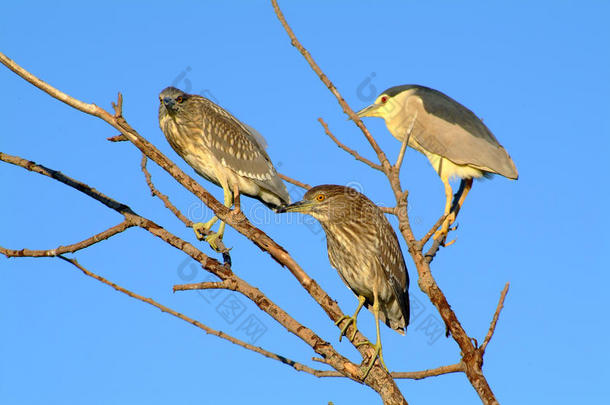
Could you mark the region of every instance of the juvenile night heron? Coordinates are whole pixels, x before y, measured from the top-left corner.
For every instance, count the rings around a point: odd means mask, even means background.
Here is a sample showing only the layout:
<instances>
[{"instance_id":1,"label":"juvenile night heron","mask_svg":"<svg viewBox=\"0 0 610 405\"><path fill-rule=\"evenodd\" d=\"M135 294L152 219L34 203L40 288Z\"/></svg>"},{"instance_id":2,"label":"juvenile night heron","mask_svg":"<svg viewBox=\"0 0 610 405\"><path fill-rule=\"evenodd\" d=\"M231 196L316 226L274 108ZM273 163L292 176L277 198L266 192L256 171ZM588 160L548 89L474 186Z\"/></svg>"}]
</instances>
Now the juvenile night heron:
<instances>
[{"instance_id":1,"label":"juvenile night heron","mask_svg":"<svg viewBox=\"0 0 610 405\"><path fill-rule=\"evenodd\" d=\"M169 87L160 92L159 121L160 127L173 149L201 176L224 189L224 205L230 208L238 194L244 194L257 199L274 210L289 204L290 200L285 185L279 177L265 149L266 145L261 135L250 127L242 123L221 107L201 96L187 94L175 87ZM193 228L198 238L207 240L213 249L217 249L216 241L223 238L225 225L222 221L217 232L204 236L219 218L215 216L206 223L195 223Z\"/></svg>"},{"instance_id":2,"label":"juvenile night heron","mask_svg":"<svg viewBox=\"0 0 610 405\"><path fill-rule=\"evenodd\" d=\"M384 368L379 325L380 321L403 335L409 323L409 298L408 294L409 278L398 239L392 227L380 209L364 195L351 188L337 185L319 185L308 190L302 200L286 207L281 211L290 212L299 212L311 215L320 222L326 234L328 256L331 264L338 272L342 280L358 297L359 303L353 317L345 316L337 321L337 325L346 320L340 334L340 339L345 333L350 324L354 325L353 341L355 335L357 316L364 304L374 315L376 320L377 341L374 345L368 341L360 344L371 344L375 349L375 354L364 372L365 379L378 356Z\"/></svg>"},{"instance_id":3,"label":"juvenile night heron","mask_svg":"<svg viewBox=\"0 0 610 405\"><path fill-rule=\"evenodd\" d=\"M445 188L446 200L444 212L447 216L441 228L435 235L435 239L445 237L472 186L472 179L499 174L510 179L518 179L518 173L514 163L509 155L482 121L471 111L445 94L433 89L416 85L404 85L389 88L379 95L373 104L357 112L358 117L380 117L384 119L388 129L396 139L402 142L407 136L407 144L427 157L441 179ZM452 205L452 188L448 180L453 177L462 178L460 199Z\"/></svg>"}]
</instances>

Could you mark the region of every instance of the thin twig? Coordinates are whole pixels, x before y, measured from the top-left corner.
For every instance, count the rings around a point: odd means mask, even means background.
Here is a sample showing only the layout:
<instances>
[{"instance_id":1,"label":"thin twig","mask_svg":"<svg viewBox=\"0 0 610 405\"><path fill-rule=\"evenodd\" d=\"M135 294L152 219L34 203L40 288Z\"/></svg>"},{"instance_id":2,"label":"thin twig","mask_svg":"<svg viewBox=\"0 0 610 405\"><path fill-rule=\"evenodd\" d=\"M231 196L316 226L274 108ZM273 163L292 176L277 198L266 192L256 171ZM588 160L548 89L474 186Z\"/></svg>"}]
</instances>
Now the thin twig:
<instances>
[{"instance_id":1,"label":"thin twig","mask_svg":"<svg viewBox=\"0 0 610 405\"><path fill-rule=\"evenodd\" d=\"M507 282L502 290L500 298L488 331L483 343L480 348L482 354L485 352L486 348L490 341L494 333L499 317L501 310L502 310L507 293L508 292L510 283Z\"/></svg>"},{"instance_id":2,"label":"thin twig","mask_svg":"<svg viewBox=\"0 0 610 405\"><path fill-rule=\"evenodd\" d=\"M441 225L447 216L446 214L443 214L430 229L423 238L419 241L419 245L420 249L424 249L423 248L428 241L436 231Z\"/></svg>"},{"instance_id":3,"label":"thin twig","mask_svg":"<svg viewBox=\"0 0 610 405\"><path fill-rule=\"evenodd\" d=\"M396 162L394 166L394 170L399 171L402 165L404 157L408 144L410 138L416 121L417 115L417 110L410 125L410 126L408 130L402 143L400 151Z\"/></svg>"},{"instance_id":4,"label":"thin twig","mask_svg":"<svg viewBox=\"0 0 610 405\"><path fill-rule=\"evenodd\" d=\"M289 177L281 173L277 173L279 177L283 180L306 190L308 190L313 187L312 186Z\"/></svg>"},{"instance_id":5,"label":"thin twig","mask_svg":"<svg viewBox=\"0 0 610 405\"><path fill-rule=\"evenodd\" d=\"M127 219L122 222L106 230L79 242L64 246L58 246L57 248L45 250L32 250L28 249L14 250L4 248L0 246L0 253L4 254L7 257L51 257L66 253L72 253L81 250L120 233L131 227L135 226L135 223ZM0 161L2 157L0 152Z\"/></svg>"},{"instance_id":6,"label":"thin twig","mask_svg":"<svg viewBox=\"0 0 610 405\"><path fill-rule=\"evenodd\" d=\"M181 221L188 227L192 227L193 222L184 215L171 203L168 196L160 192L154 185L152 181L151 175L147 169L147 159L146 155L142 154L141 169L145 176L146 182L150 189L153 196L156 196L163 201L164 205L168 209Z\"/></svg>"},{"instance_id":7,"label":"thin twig","mask_svg":"<svg viewBox=\"0 0 610 405\"><path fill-rule=\"evenodd\" d=\"M288 24L276 0L271 0L275 12L280 22L291 40L292 45L300 52L320 79L333 94L344 111L355 124L360 128L379 158L382 167L390 169L390 164L385 154L380 148L368 130L364 125L360 119L343 98L329 78L325 75L309 53L298 40L291 28Z\"/></svg>"},{"instance_id":8,"label":"thin twig","mask_svg":"<svg viewBox=\"0 0 610 405\"><path fill-rule=\"evenodd\" d=\"M318 118L318 120L324 128L325 132L337 145L339 147L351 155L356 159L377 170L384 172L382 165L377 164L362 156L356 151L348 147L339 141L329 129L327 124L322 118Z\"/></svg>"},{"instance_id":9,"label":"thin twig","mask_svg":"<svg viewBox=\"0 0 610 405\"><path fill-rule=\"evenodd\" d=\"M379 209L384 213L389 214L396 215L396 207L390 207L382 206L378 206Z\"/></svg>"},{"instance_id":10,"label":"thin twig","mask_svg":"<svg viewBox=\"0 0 610 405\"><path fill-rule=\"evenodd\" d=\"M306 372L319 377L327 376L328 371L317 370L280 355L250 344L225 333L211 328L198 321L157 302L154 300L135 293L88 270L78 263L76 259L72 259L59 255L59 258L71 264L81 270L84 274L97 280L133 298L153 306L160 310L195 326L209 334L213 335L249 350L253 351L271 359L279 361L293 368L298 371Z\"/></svg>"},{"instance_id":11,"label":"thin twig","mask_svg":"<svg viewBox=\"0 0 610 405\"><path fill-rule=\"evenodd\" d=\"M130 140L122 134L120 134L115 136L107 138L108 141L113 142L125 142Z\"/></svg>"},{"instance_id":12,"label":"thin twig","mask_svg":"<svg viewBox=\"0 0 610 405\"><path fill-rule=\"evenodd\" d=\"M147 163L148 159L143 152L141 162L141 169L145 176L146 182L153 196L156 196L163 201L164 205L168 209L181 221L188 227L193 227L193 222L184 215L170 201L168 196L160 192L153 184L151 175L147 168ZM216 243L218 251L222 253L224 263L229 266L231 266L231 258L229 250L221 239L217 239ZM208 234L213 232L208 230ZM119 107L117 104L117 110Z\"/></svg>"}]
</instances>

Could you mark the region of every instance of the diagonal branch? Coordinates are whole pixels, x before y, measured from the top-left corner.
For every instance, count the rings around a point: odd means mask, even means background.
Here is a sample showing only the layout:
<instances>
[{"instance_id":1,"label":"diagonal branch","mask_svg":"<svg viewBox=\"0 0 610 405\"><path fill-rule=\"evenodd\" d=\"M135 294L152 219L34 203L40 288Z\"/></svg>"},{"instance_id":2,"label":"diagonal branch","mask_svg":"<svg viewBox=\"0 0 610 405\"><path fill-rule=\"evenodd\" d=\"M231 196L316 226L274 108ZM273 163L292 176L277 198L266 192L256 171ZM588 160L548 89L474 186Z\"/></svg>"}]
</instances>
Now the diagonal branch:
<instances>
[{"instance_id":1,"label":"diagonal branch","mask_svg":"<svg viewBox=\"0 0 610 405\"><path fill-rule=\"evenodd\" d=\"M141 169L145 176L146 182L153 196L156 196L161 199L167 209L168 209L181 221L188 227L193 227L193 222L181 213L171 202L168 196L160 192L154 185L152 181L152 178L147 168L147 158L145 154L142 154ZM229 252L224 243L220 238L216 242L218 250L223 253L222 254L225 264L231 265L231 258ZM208 229L207 234L212 233Z\"/></svg>"},{"instance_id":2,"label":"diagonal branch","mask_svg":"<svg viewBox=\"0 0 610 405\"><path fill-rule=\"evenodd\" d=\"M447 214L443 214L430 229L426 234L419 242L419 249L423 249L423 248L432 236L441 225L447 216ZM428 256L428 254L425 255ZM432 253L431 251L430 254Z\"/></svg>"},{"instance_id":3,"label":"diagonal branch","mask_svg":"<svg viewBox=\"0 0 610 405\"><path fill-rule=\"evenodd\" d=\"M318 118L318 120L324 128L325 132L337 145L339 147L351 155L356 159L364 163L372 168L383 172L384 171L382 166L371 161L363 157L355 150L348 147L339 141L329 129L326 123L322 118Z\"/></svg>"},{"instance_id":4,"label":"diagonal branch","mask_svg":"<svg viewBox=\"0 0 610 405\"><path fill-rule=\"evenodd\" d=\"M306 183L301 182L278 172L277 175L283 180L306 190L308 190L313 187L312 186Z\"/></svg>"},{"instance_id":5,"label":"diagonal branch","mask_svg":"<svg viewBox=\"0 0 610 405\"><path fill-rule=\"evenodd\" d=\"M288 24L276 0L271 0L275 12L280 22L290 38L292 44L303 56L309 64L312 69L336 98L343 110L349 117L361 130L373 149L375 151L384 170L389 170L391 166L386 156L363 123L360 118L351 108L343 98L329 78L325 75L309 53L298 40L291 28Z\"/></svg>"},{"instance_id":6,"label":"diagonal branch","mask_svg":"<svg viewBox=\"0 0 610 405\"><path fill-rule=\"evenodd\" d=\"M500 298L489 329L483 343L480 348L480 350L484 355L485 350L491 339L495 331L496 326L499 318L500 313L503 308L504 303L506 296L508 292L510 283L507 282L502 290Z\"/></svg>"},{"instance_id":7,"label":"diagonal branch","mask_svg":"<svg viewBox=\"0 0 610 405\"><path fill-rule=\"evenodd\" d=\"M194 283L175 285L173 287L173 292L180 291L198 290L215 289L227 289L231 290L236 288L234 284L232 285L228 282L231 280L224 280L220 282L204 282Z\"/></svg>"},{"instance_id":8,"label":"diagonal branch","mask_svg":"<svg viewBox=\"0 0 610 405\"><path fill-rule=\"evenodd\" d=\"M151 175L147 169L147 157L143 153L141 163L141 169L145 176L146 182L150 189L153 196L155 196L162 200L166 208L170 210L174 215L188 227L192 227L193 223L192 221L182 214L183 213L171 203L168 196L160 192L154 185L152 181Z\"/></svg>"},{"instance_id":9,"label":"diagonal branch","mask_svg":"<svg viewBox=\"0 0 610 405\"><path fill-rule=\"evenodd\" d=\"M211 328L198 321L157 302L154 300L135 293L88 270L78 263L76 259L72 259L59 255L58 257L76 267L86 275L111 287L120 292L140 301L144 302L157 308L162 311L193 325L209 334L213 335L249 350L260 354L268 358L279 361L297 370L309 373L315 376L322 377L328 372L314 369L306 365L297 362L280 355L250 344L225 333Z\"/></svg>"},{"instance_id":10,"label":"diagonal branch","mask_svg":"<svg viewBox=\"0 0 610 405\"><path fill-rule=\"evenodd\" d=\"M406 150L417 118L417 110L416 112L410 126L406 134L401 146L397 160L393 168L396 172L400 171L403 161Z\"/></svg>"},{"instance_id":11,"label":"diagonal branch","mask_svg":"<svg viewBox=\"0 0 610 405\"><path fill-rule=\"evenodd\" d=\"M45 250L32 250L28 249L14 250L4 248L0 246L0 253L4 254L7 257L52 257L67 253L72 253L86 248L97 243L107 239L126 230L136 225L136 224L126 218L124 221L106 230L79 242L64 246L58 246L57 248ZM4 155L0 152L0 160L3 160Z\"/></svg>"}]
</instances>

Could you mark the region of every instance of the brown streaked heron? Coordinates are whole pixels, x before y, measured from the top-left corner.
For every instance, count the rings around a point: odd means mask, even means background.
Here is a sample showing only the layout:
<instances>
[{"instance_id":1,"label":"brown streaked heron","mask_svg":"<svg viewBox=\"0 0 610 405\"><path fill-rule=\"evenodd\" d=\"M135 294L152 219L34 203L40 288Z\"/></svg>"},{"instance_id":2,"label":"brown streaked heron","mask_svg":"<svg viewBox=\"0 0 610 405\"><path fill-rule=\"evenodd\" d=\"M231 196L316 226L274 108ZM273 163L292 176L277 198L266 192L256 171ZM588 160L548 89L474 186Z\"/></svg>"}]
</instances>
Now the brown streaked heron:
<instances>
[{"instance_id":1,"label":"brown streaked heron","mask_svg":"<svg viewBox=\"0 0 610 405\"><path fill-rule=\"evenodd\" d=\"M327 236L327 250L330 263L338 272L342 280L358 297L359 303L353 317L345 316L339 319L336 324L346 321L340 333L339 340L345 334L350 324L354 324L354 332L350 340L354 339L357 328L357 316L363 305L375 315L377 340L375 345L368 341L359 343L373 345L375 353L364 371L364 380L378 357L384 367L379 325L380 321L403 335L409 323L410 312L408 291L409 279L405 263L398 239L391 225L381 210L364 195L351 188L337 185L321 185L312 188L306 192L302 200L279 210L283 212L299 212L310 215L319 221Z\"/></svg>"},{"instance_id":2,"label":"brown streaked heron","mask_svg":"<svg viewBox=\"0 0 610 405\"><path fill-rule=\"evenodd\" d=\"M223 189L225 207L232 208L235 199L244 194L259 200L274 211L290 203L289 195L284 184L278 175L265 149L266 145L261 135L252 128L244 124L224 109L208 99L197 95L188 94L174 87L168 87L159 94L159 125L173 149L200 175ZM217 232L204 236L219 218L215 216L206 223L197 223L192 226L199 240L207 240L211 247L217 250L216 240L223 238L225 223L221 222Z\"/></svg>"},{"instance_id":3,"label":"brown streaked heron","mask_svg":"<svg viewBox=\"0 0 610 405\"><path fill-rule=\"evenodd\" d=\"M518 173L515 165L510 156L483 122L470 110L446 95L436 90L418 85L403 85L389 88L380 94L373 104L357 112L358 117L378 117L383 118L390 133L399 141L404 142L406 137L407 145L422 153L427 157L444 184L446 199L444 214L447 216L440 229L434 235L435 239L444 238L455 219L472 185L473 179L498 174L511 179L518 179ZM460 187L459 200L452 202L453 191L449 182L452 177L462 178Z\"/></svg>"}]
</instances>

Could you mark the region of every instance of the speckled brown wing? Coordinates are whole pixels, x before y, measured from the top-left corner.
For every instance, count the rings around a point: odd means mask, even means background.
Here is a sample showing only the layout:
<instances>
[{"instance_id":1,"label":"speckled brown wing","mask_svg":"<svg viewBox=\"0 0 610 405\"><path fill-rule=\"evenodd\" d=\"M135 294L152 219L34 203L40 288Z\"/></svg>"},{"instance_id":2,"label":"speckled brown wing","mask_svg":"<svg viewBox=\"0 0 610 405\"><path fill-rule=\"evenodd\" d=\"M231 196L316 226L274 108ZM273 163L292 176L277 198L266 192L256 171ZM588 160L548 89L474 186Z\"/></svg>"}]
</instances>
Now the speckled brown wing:
<instances>
[{"instance_id":1,"label":"speckled brown wing","mask_svg":"<svg viewBox=\"0 0 610 405\"><path fill-rule=\"evenodd\" d=\"M285 186L279 177L263 145L258 142L255 135L242 123L221 107L206 99L199 97L193 101L201 109L203 133L206 145L212 153L224 166L233 170L240 175L251 179L259 185L275 194L286 203L289 203L289 197Z\"/></svg>"},{"instance_id":2,"label":"speckled brown wing","mask_svg":"<svg viewBox=\"0 0 610 405\"><path fill-rule=\"evenodd\" d=\"M377 260L386 277L387 281L400 308L404 321L405 331L409 323L410 317L410 311L408 291L409 281L407 269L397 236L384 214L380 210L378 222L378 236L379 242L378 249L379 253ZM393 321L400 323L398 319Z\"/></svg>"}]
</instances>

